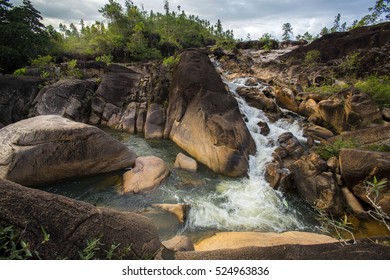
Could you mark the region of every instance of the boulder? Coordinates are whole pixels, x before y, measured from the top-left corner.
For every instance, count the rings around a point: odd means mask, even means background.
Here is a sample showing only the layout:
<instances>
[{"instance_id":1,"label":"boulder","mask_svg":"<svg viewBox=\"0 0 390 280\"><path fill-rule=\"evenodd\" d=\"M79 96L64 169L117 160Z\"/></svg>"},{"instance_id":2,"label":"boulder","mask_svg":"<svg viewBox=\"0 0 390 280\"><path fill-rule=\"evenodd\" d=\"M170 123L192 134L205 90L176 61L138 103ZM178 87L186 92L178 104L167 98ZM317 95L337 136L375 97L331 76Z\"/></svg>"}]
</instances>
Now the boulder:
<instances>
[{"instance_id":1,"label":"boulder","mask_svg":"<svg viewBox=\"0 0 390 280\"><path fill-rule=\"evenodd\" d=\"M285 109L298 113L299 111L299 107L296 101L295 96L292 90L288 89L290 88L282 87L284 88L280 88L275 91L275 100L277 105Z\"/></svg>"},{"instance_id":2,"label":"boulder","mask_svg":"<svg viewBox=\"0 0 390 280\"><path fill-rule=\"evenodd\" d=\"M44 83L48 81L47 79L28 77L20 76L22 77L10 76L0 76L0 123L7 125L19 121L28 117L29 111L32 104L39 91L39 89Z\"/></svg>"},{"instance_id":3,"label":"boulder","mask_svg":"<svg viewBox=\"0 0 390 280\"><path fill-rule=\"evenodd\" d=\"M206 165L215 172L234 177L246 175L249 166L248 161L249 155L256 153L256 146L243 120L236 100L227 91L219 75L205 52L190 49L182 52L179 63L174 71L171 86L165 131L164 136L169 138L198 161Z\"/></svg>"},{"instance_id":4,"label":"boulder","mask_svg":"<svg viewBox=\"0 0 390 280\"><path fill-rule=\"evenodd\" d=\"M351 191L346 187L342 187L344 188L341 188L342 193L347 204L349 206L353 213L354 213L359 217L365 218L368 216L367 215L364 209L361 204Z\"/></svg>"},{"instance_id":5,"label":"boulder","mask_svg":"<svg viewBox=\"0 0 390 280\"><path fill-rule=\"evenodd\" d=\"M259 126L260 130L260 134L264 136L266 136L270 133L270 129L268 124L265 122L260 121L256 124Z\"/></svg>"},{"instance_id":6,"label":"boulder","mask_svg":"<svg viewBox=\"0 0 390 280\"><path fill-rule=\"evenodd\" d=\"M390 170L390 153L378 152L365 150L349 149L342 149L339 155L340 167L340 171L343 178L345 182L347 187L352 187L360 182L364 180L371 180L374 175L379 179L384 178L389 178Z\"/></svg>"},{"instance_id":7,"label":"boulder","mask_svg":"<svg viewBox=\"0 0 390 280\"><path fill-rule=\"evenodd\" d=\"M363 201L370 205L375 209L377 209L372 211L381 213L383 217L387 217L388 220L390 216L390 185L388 180L387 183L383 185L380 189L376 188L376 189L371 186L365 182L362 182L356 185L352 189L353 193ZM378 179L379 182L382 181Z\"/></svg>"},{"instance_id":8,"label":"boulder","mask_svg":"<svg viewBox=\"0 0 390 280\"><path fill-rule=\"evenodd\" d=\"M284 151L283 153L286 157L289 156L295 159L297 159L301 157L304 153L304 149L297 138L290 132L288 132L281 134L278 138L278 144L280 148Z\"/></svg>"},{"instance_id":9,"label":"boulder","mask_svg":"<svg viewBox=\"0 0 390 280\"><path fill-rule=\"evenodd\" d=\"M184 204L153 204L152 206L173 214L177 217L178 221L183 224L185 221L188 209L189 206Z\"/></svg>"},{"instance_id":10,"label":"boulder","mask_svg":"<svg viewBox=\"0 0 390 280\"><path fill-rule=\"evenodd\" d=\"M323 100L318 103L319 113L322 119L332 125L336 132L340 133L344 131L354 130L364 128L373 123L380 123L382 120L382 114L379 108L371 98L370 96L356 89L352 88L341 92L327 100Z\"/></svg>"},{"instance_id":11,"label":"boulder","mask_svg":"<svg viewBox=\"0 0 390 280\"><path fill-rule=\"evenodd\" d=\"M87 246L87 241L98 239L101 244L95 252L95 258L104 259L112 244L120 246L114 251L113 258L134 259L152 258L161 246L156 228L150 220L140 215L115 211L107 209L97 208L90 204L61 196L34 189L24 187L6 180L0 179L0 226L4 227L12 225L14 230L22 234L22 239L29 244L31 251L37 250L40 258L48 260L63 259L80 259L79 255ZM49 240L43 243L44 238L43 229L49 236ZM124 251L126 246L131 246L131 250Z\"/></svg>"},{"instance_id":12,"label":"boulder","mask_svg":"<svg viewBox=\"0 0 390 280\"><path fill-rule=\"evenodd\" d=\"M320 115L318 109L318 105L316 101L310 98L309 100L303 101L299 104L299 114L300 114L307 117L316 117L316 118L320 117Z\"/></svg>"},{"instance_id":13,"label":"boulder","mask_svg":"<svg viewBox=\"0 0 390 280\"><path fill-rule=\"evenodd\" d=\"M274 162L267 164L265 168L265 179L270 185L273 189L278 189L284 191L288 191L292 186L291 178L291 174L289 170L285 168L282 168L278 162Z\"/></svg>"},{"instance_id":14,"label":"boulder","mask_svg":"<svg viewBox=\"0 0 390 280\"><path fill-rule=\"evenodd\" d=\"M318 125L310 124L304 128L304 134L307 136L309 136L318 141L323 141L328 139L334 136L334 133L327 129Z\"/></svg>"},{"instance_id":15,"label":"boulder","mask_svg":"<svg viewBox=\"0 0 390 280\"><path fill-rule=\"evenodd\" d=\"M150 104L147 113L145 125L145 139L159 139L163 138L164 130L165 117L164 110L162 106L156 103L152 103L154 104Z\"/></svg>"},{"instance_id":16,"label":"boulder","mask_svg":"<svg viewBox=\"0 0 390 280\"><path fill-rule=\"evenodd\" d=\"M337 216L342 214L343 208L341 194L335 177L332 172L327 172L327 163L321 159L319 155L312 153L311 155L305 156L298 160L289 167L293 175L294 181L300 196L309 204L318 208L329 212Z\"/></svg>"},{"instance_id":17,"label":"boulder","mask_svg":"<svg viewBox=\"0 0 390 280\"><path fill-rule=\"evenodd\" d=\"M96 127L72 121L58 116L49 115L40 116L24 120L8 126L0 130L0 178L6 179L29 186L49 183L69 178L113 171L133 166L136 158L135 153L119 142Z\"/></svg>"},{"instance_id":18,"label":"boulder","mask_svg":"<svg viewBox=\"0 0 390 280\"><path fill-rule=\"evenodd\" d=\"M364 146L378 145L377 146L385 145L384 146L390 147L390 125L378 125L374 127L367 128L354 131L343 132L342 134L328 139L327 142L332 143L338 140L347 141L356 141L359 145Z\"/></svg>"},{"instance_id":19,"label":"boulder","mask_svg":"<svg viewBox=\"0 0 390 280\"><path fill-rule=\"evenodd\" d=\"M213 236L202 240L195 244L195 251L207 251L223 249L234 249L246 247L266 247L280 245L296 244L307 245L317 244L336 243L338 242L338 240L329 236L314 233L304 232L293 232L275 233L249 232L218 232Z\"/></svg>"},{"instance_id":20,"label":"boulder","mask_svg":"<svg viewBox=\"0 0 390 280\"><path fill-rule=\"evenodd\" d=\"M194 246L190 238L189 238L185 236L175 236L175 237L169 240L162 242L162 245L166 247L168 249L175 251L195 251Z\"/></svg>"},{"instance_id":21,"label":"boulder","mask_svg":"<svg viewBox=\"0 0 390 280\"><path fill-rule=\"evenodd\" d=\"M244 98L249 105L253 107L257 108L266 112L279 112L279 109L275 103L272 99L267 97L259 88L243 87L237 89L237 93Z\"/></svg>"},{"instance_id":22,"label":"boulder","mask_svg":"<svg viewBox=\"0 0 390 280\"><path fill-rule=\"evenodd\" d=\"M140 108L138 112L138 114L136 124L136 130L138 133L142 133L144 132L146 116L147 112L147 110L143 108Z\"/></svg>"},{"instance_id":23,"label":"boulder","mask_svg":"<svg viewBox=\"0 0 390 280\"><path fill-rule=\"evenodd\" d=\"M382 116L384 120L390 122L390 108L383 108L382 112Z\"/></svg>"},{"instance_id":24,"label":"boulder","mask_svg":"<svg viewBox=\"0 0 390 280\"><path fill-rule=\"evenodd\" d=\"M136 130L137 104L138 103L132 102L127 107L122 117L121 124L122 124L121 128L125 131L130 133L131 134L135 134Z\"/></svg>"},{"instance_id":25,"label":"boulder","mask_svg":"<svg viewBox=\"0 0 390 280\"><path fill-rule=\"evenodd\" d=\"M30 110L29 117L44 115L57 115L71 119L78 122L87 122L89 118L92 97L94 93L96 84L92 81L88 80L67 79L65 80L60 80L53 84L44 87L39 93L35 99Z\"/></svg>"},{"instance_id":26,"label":"boulder","mask_svg":"<svg viewBox=\"0 0 390 280\"><path fill-rule=\"evenodd\" d=\"M149 192L153 190L160 185L163 180L169 175L169 170L165 162L161 159L157 157L153 156L147 156L143 157L138 157L135 161L135 165L133 169L126 172L123 176L123 192L126 193L131 192L136 194L141 193Z\"/></svg>"},{"instance_id":27,"label":"boulder","mask_svg":"<svg viewBox=\"0 0 390 280\"><path fill-rule=\"evenodd\" d=\"M186 170L192 172L196 172L197 170L197 162L193 159L192 158L187 156L182 153L179 153L176 158L174 165L175 168L178 168Z\"/></svg>"}]
</instances>

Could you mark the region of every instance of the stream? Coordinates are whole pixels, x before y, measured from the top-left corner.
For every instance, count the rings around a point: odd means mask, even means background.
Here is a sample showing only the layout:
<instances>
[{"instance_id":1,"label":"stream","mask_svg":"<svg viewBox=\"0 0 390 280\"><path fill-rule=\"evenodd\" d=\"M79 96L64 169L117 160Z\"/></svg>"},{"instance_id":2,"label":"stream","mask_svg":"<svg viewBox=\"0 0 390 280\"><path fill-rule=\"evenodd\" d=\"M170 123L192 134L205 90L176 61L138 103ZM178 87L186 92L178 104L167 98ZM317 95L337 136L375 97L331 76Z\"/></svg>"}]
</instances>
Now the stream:
<instances>
[{"instance_id":1,"label":"stream","mask_svg":"<svg viewBox=\"0 0 390 280\"><path fill-rule=\"evenodd\" d=\"M70 180L40 187L44 190L87 202L100 207L105 207L122 211L130 211L139 213L152 219L158 229L161 240L166 240L178 234L185 234L195 241L216 231L247 231L278 232L294 230L307 231L316 231L318 224L311 209L296 195L283 194L270 188L264 177L264 168L266 163L271 161L273 152L279 135L288 131L293 133L300 141L304 141L298 121L291 123L281 119L275 123L271 123L263 112L250 106L240 97L235 92L238 87L245 87L246 78L240 78L232 81L225 81L234 97L236 98L249 130L256 144L257 150L256 155L250 157L250 166L247 178L235 179L222 176L214 173L200 163L197 173L174 169L173 165L177 154L183 151L172 142L168 140L146 140L140 135L133 135L104 128L102 129L135 151L138 156L154 155L163 159L168 165L171 171L170 175L157 190L149 194L138 195L130 194L120 195L122 171ZM185 224L180 224L172 214L150 207L159 203L184 203L190 205L190 209ZM267 137L260 134L259 121L268 122L271 131ZM262 87L265 85L259 84L255 87Z\"/></svg>"}]
</instances>

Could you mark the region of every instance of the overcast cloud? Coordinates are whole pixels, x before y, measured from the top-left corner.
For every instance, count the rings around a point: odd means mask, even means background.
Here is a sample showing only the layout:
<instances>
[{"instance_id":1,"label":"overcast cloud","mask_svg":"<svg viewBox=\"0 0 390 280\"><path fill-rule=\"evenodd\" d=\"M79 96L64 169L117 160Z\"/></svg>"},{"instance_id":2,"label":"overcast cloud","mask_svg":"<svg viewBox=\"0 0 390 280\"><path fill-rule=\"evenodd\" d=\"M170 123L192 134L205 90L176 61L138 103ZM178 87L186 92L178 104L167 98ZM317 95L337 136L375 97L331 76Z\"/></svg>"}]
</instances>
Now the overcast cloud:
<instances>
[{"instance_id":1,"label":"overcast cloud","mask_svg":"<svg viewBox=\"0 0 390 280\"><path fill-rule=\"evenodd\" d=\"M200 18L209 20L213 24L220 19L225 30L233 29L236 38L246 39L248 32L253 40L265 33L269 33L280 39L282 32L282 24L288 22L292 24L294 36L308 32L312 34L318 34L323 27L331 27L336 15L340 13L342 22L346 21L349 26L354 19L359 19L368 13L368 8L375 4L375 0L277 0L169 0L170 10L177 10L178 5L188 14L198 15ZM51 24L58 29L59 22L67 24L71 22L76 24L82 19L87 23L91 23L97 20L102 20L101 14L97 11L109 0L64 0L60 1L50 0L30 0L35 8L41 12L46 25ZM147 11L163 12L163 0L133 0L134 4L141 8L142 4ZM21 4L23 0L10 0L16 6ZM116 0L120 3L124 6L124 0Z\"/></svg>"}]
</instances>

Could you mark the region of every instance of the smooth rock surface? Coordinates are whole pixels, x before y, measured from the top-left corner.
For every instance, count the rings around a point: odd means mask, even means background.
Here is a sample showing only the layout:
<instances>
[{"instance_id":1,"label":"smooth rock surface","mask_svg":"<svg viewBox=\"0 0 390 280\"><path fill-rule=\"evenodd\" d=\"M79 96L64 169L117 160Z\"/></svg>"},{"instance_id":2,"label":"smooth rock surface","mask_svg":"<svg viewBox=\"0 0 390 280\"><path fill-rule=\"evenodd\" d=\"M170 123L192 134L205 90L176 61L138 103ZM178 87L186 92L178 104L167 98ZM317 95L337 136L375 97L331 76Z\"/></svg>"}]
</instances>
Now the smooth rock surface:
<instances>
[{"instance_id":1,"label":"smooth rock surface","mask_svg":"<svg viewBox=\"0 0 390 280\"><path fill-rule=\"evenodd\" d=\"M182 153L179 153L176 157L175 164L174 162L174 167L177 168L183 169L192 172L196 172L197 170L197 162L193 159L187 156Z\"/></svg>"},{"instance_id":2,"label":"smooth rock surface","mask_svg":"<svg viewBox=\"0 0 390 280\"><path fill-rule=\"evenodd\" d=\"M194 246L192 242L188 237L184 236L176 236L170 240L164 241L161 243L168 249L175 251L195 251Z\"/></svg>"},{"instance_id":3,"label":"smooth rock surface","mask_svg":"<svg viewBox=\"0 0 390 280\"><path fill-rule=\"evenodd\" d=\"M169 212L173 214L177 217L178 221L183 224L185 221L187 213L188 205L182 204L153 204L152 207L158 208L165 211Z\"/></svg>"},{"instance_id":4,"label":"smooth rock surface","mask_svg":"<svg viewBox=\"0 0 390 280\"><path fill-rule=\"evenodd\" d=\"M133 166L136 158L135 153L121 143L98 128L66 119L59 116L48 115L40 116L24 120L8 126L0 130L0 178L7 179L27 186L31 186L53 182L69 178L113 171Z\"/></svg>"}]
</instances>

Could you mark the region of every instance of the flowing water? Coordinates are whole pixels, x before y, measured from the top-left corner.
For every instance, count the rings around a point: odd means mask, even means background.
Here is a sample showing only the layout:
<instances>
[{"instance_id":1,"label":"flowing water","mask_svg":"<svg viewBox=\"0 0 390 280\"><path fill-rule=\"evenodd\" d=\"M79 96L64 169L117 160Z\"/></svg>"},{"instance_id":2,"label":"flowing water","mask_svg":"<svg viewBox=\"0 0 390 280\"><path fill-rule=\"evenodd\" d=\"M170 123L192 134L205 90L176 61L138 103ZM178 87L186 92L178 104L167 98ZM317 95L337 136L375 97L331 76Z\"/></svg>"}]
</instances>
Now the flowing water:
<instances>
[{"instance_id":1,"label":"flowing water","mask_svg":"<svg viewBox=\"0 0 390 280\"><path fill-rule=\"evenodd\" d=\"M155 192L142 195L120 194L121 178L124 171L77 179L48 186L41 186L45 190L88 202L97 206L111 208L123 211L131 211L140 213L152 219L157 226L162 240L168 239L179 233L184 233L197 238L212 231L249 231L278 232L290 230L297 230L314 231L316 223L310 208L295 196L286 196L270 188L264 177L264 165L273 159L271 155L275 148L274 144L280 134L290 131L299 139L304 141L298 122L290 123L281 119L275 123L270 123L262 111L249 106L246 102L235 93L236 88L245 86L246 79L241 78L233 81L225 81L231 92L236 98L249 130L256 143L257 151L256 155L250 157L250 167L247 179L234 179L215 174L206 167L201 164L197 173L193 173L172 169L177 153L182 152L177 146L168 140L145 140L140 136L104 129L110 134L135 151L138 156L153 155L164 159L171 169L171 174ZM180 225L174 216L150 207L155 203L184 203L190 205L190 209L185 225ZM270 134L266 137L261 135L257 124L259 121L268 122L270 129ZM264 87L260 84L255 87Z\"/></svg>"}]
</instances>

